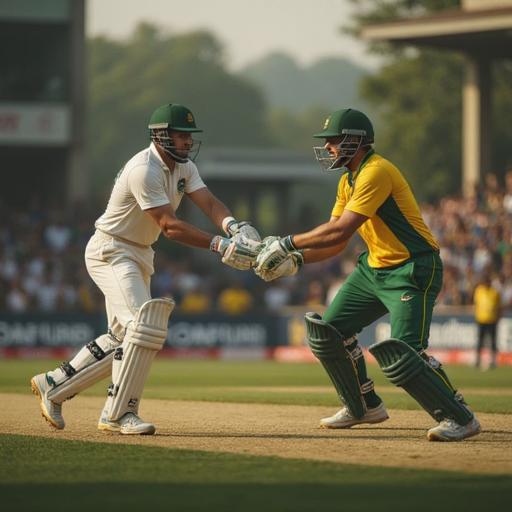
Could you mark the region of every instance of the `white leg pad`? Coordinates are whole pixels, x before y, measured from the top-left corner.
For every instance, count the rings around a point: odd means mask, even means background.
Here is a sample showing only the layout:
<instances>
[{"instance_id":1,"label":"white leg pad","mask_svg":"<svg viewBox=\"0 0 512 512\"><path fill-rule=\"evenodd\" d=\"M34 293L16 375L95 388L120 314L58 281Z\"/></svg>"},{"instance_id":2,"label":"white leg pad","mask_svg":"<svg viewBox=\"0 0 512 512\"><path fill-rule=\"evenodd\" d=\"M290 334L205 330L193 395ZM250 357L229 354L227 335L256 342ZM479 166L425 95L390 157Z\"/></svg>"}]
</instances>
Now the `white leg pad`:
<instances>
[{"instance_id":1,"label":"white leg pad","mask_svg":"<svg viewBox=\"0 0 512 512\"><path fill-rule=\"evenodd\" d=\"M140 400L151 365L156 354L164 345L167 335L169 317L175 305L174 300L167 298L160 298L147 301L139 309L133 322L128 325L123 345L123 354L119 374L115 380L112 391L112 398L108 419L115 422L128 412L137 413Z\"/></svg>"},{"instance_id":2,"label":"white leg pad","mask_svg":"<svg viewBox=\"0 0 512 512\"><path fill-rule=\"evenodd\" d=\"M61 403L70 398L110 375L111 370L113 354L116 347L120 345L120 341L110 334L104 334L88 344L80 350L74 358L68 363L64 363L61 367L63 378L59 382L55 382L54 386L47 394L47 398L56 403Z\"/></svg>"}]
</instances>

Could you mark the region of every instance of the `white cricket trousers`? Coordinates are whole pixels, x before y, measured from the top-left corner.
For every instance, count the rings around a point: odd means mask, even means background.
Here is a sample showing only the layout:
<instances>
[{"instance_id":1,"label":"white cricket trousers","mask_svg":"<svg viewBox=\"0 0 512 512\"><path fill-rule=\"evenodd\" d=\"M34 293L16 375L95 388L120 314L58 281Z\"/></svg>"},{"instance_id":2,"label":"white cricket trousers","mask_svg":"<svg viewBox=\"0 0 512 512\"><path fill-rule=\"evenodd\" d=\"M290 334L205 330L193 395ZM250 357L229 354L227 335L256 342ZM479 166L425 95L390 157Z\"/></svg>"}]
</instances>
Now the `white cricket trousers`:
<instances>
[{"instance_id":1,"label":"white cricket trousers","mask_svg":"<svg viewBox=\"0 0 512 512\"><path fill-rule=\"evenodd\" d=\"M133 320L138 309L147 301L151 299L150 292L150 279L154 271L153 263L154 253L151 247L141 247L135 246L101 232L97 230L88 243L85 252L85 260L88 273L104 294L108 324L114 336L122 342L128 323Z\"/></svg>"}]
</instances>

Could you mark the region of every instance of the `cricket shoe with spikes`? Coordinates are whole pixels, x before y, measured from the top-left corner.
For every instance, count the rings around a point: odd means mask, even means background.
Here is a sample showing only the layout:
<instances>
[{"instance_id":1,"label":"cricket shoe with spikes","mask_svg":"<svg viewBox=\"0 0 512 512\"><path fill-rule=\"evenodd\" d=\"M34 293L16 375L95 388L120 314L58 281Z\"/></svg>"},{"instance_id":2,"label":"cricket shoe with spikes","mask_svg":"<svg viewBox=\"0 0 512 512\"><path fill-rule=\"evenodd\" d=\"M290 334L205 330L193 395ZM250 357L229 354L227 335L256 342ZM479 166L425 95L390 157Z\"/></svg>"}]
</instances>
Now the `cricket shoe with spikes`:
<instances>
[{"instance_id":1,"label":"cricket shoe with spikes","mask_svg":"<svg viewBox=\"0 0 512 512\"><path fill-rule=\"evenodd\" d=\"M429 430L427 434L428 441L442 441L446 442L455 441L459 441L476 435L481 432L480 422L474 417L467 425L460 425L451 419L446 419L440 422L439 425Z\"/></svg>"},{"instance_id":2,"label":"cricket shoe with spikes","mask_svg":"<svg viewBox=\"0 0 512 512\"><path fill-rule=\"evenodd\" d=\"M122 416L119 420L113 421L108 420L103 414L98 423L98 429L103 431L114 432L126 435L152 435L155 433L156 429L153 424L145 422L138 416L135 413L129 412Z\"/></svg>"},{"instance_id":3,"label":"cricket shoe with spikes","mask_svg":"<svg viewBox=\"0 0 512 512\"><path fill-rule=\"evenodd\" d=\"M380 403L377 407L368 409L363 417L357 418L353 416L347 407L344 407L331 417L327 417L320 420L320 424L321 428L340 429L349 428L355 425L362 424L372 424L384 422L389 418L389 416L383 403Z\"/></svg>"},{"instance_id":4,"label":"cricket shoe with spikes","mask_svg":"<svg viewBox=\"0 0 512 512\"><path fill-rule=\"evenodd\" d=\"M64 429L65 423L62 414L62 403L56 403L47 398L47 392L53 388L53 384L49 381L46 373L35 375L31 380L31 387L33 394L37 396L39 400L42 415L48 423L57 429Z\"/></svg>"}]
</instances>

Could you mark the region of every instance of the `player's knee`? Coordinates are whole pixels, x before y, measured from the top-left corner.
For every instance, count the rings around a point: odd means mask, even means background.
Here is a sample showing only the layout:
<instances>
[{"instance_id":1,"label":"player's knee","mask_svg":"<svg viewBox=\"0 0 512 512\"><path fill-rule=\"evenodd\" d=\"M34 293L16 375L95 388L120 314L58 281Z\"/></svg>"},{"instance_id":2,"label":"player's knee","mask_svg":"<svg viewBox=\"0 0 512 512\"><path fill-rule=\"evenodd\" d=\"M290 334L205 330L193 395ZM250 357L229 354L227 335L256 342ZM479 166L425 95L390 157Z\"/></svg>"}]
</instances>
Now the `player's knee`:
<instances>
[{"instance_id":1,"label":"player's knee","mask_svg":"<svg viewBox=\"0 0 512 512\"><path fill-rule=\"evenodd\" d=\"M309 344L312 351L319 359L324 358L335 358L344 355L347 346L355 349L354 342L357 344L355 337L348 338L334 326L315 313L308 313L305 315L306 331L306 336Z\"/></svg>"}]
</instances>

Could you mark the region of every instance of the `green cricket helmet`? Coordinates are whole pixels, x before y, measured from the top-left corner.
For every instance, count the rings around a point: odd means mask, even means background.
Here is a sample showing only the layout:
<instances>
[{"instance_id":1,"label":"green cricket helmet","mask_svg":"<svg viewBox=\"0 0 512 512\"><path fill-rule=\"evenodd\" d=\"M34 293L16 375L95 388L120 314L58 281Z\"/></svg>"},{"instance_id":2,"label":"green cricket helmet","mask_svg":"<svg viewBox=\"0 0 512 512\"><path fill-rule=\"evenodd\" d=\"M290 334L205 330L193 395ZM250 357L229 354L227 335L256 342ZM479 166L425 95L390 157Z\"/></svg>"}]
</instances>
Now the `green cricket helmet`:
<instances>
[{"instance_id":1,"label":"green cricket helmet","mask_svg":"<svg viewBox=\"0 0 512 512\"><path fill-rule=\"evenodd\" d=\"M186 163L189 159L193 161L197 156L201 142L194 139L190 148L185 152L181 151L179 155L172 139L171 131L194 133L203 132L196 125L194 116L188 108L179 104L166 104L157 108L152 114L148 125L151 141L161 146L164 150L171 158L180 163Z\"/></svg>"},{"instance_id":2,"label":"green cricket helmet","mask_svg":"<svg viewBox=\"0 0 512 512\"><path fill-rule=\"evenodd\" d=\"M348 108L333 112L327 118L324 123L322 131L313 135L314 138L340 138L337 155L333 155L326 149L322 146L315 146L314 149L316 159L324 170L339 170L345 168L360 148L369 147L374 141L374 131L373 126L369 118L363 113L354 109Z\"/></svg>"}]
</instances>

